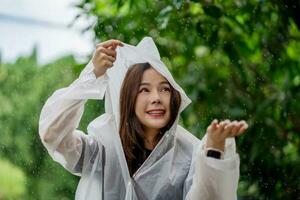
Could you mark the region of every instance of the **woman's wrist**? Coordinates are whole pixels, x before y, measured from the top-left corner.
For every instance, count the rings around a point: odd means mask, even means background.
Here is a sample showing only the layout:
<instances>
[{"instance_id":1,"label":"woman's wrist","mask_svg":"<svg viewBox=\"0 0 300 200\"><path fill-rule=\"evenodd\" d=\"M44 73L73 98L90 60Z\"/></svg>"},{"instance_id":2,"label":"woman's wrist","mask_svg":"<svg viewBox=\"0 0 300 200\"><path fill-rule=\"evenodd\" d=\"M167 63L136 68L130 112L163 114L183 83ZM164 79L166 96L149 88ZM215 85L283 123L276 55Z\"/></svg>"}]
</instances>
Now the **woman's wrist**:
<instances>
[{"instance_id":1,"label":"woman's wrist","mask_svg":"<svg viewBox=\"0 0 300 200\"><path fill-rule=\"evenodd\" d=\"M209 148L216 149L221 151L224 152L225 148L225 140L223 141L216 142L209 138L208 137L206 143L205 147L206 149Z\"/></svg>"},{"instance_id":2,"label":"woman's wrist","mask_svg":"<svg viewBox=\"0 0 300 200\"><path fill-rule=\"evenodd\" d=\"M226 140L222 141L216 142L209 138L207 138L205 146L204 145L205 155L208 157L210 157L218 159L223 159L224 157L225 141Z\"/></svg>"},{"instance_id":3,"label":"woman's wrist","mask_svg":"<svg viewBox=\"0 0 300 200\"><path fill-rule=\"evenodd\" d=\"M95 69L93 71L96 77L97 78L101 76L105 73L107 69L105 68L99 68L101 69L97 68L93 68Z\"/></svg>"}]
</instances>

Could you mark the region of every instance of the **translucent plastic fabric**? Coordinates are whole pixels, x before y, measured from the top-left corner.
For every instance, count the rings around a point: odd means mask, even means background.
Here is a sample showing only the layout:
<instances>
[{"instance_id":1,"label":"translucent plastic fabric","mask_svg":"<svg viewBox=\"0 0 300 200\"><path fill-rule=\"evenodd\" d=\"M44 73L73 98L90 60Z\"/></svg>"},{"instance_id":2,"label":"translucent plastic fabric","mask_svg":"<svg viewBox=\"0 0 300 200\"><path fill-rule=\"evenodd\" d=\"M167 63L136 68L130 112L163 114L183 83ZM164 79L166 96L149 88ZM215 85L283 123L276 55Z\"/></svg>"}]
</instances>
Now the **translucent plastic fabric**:
<instances>
[{"instance_id":1,"label":"translucent plastic fabric","mask_svg":"<svg viewBox=\"0 0 300 200\"><path fill-rule=\"evenodd\" d=\"M93 72L93 65L90 61L78 78L68 87L57 90L46 102L41 113L39 125L39 133L43 143L52 158L73 174L81 176L77 189L75 200L131 200L135 199L146 200L187 199L210 200L231 200L236 199L236 193L239 176L239 157L235 149L235 142L233 138L226 140L225 156L223 160L205 157L203 147L206 140L205 136L201 141L179 125L178 120L179 116L171 128L166 132L150 155L132 177L129 174L118 131L119 121L119 98L121 85L128 67L136 63L148 62L169 81L172 86L180 92L182 100L179 115L188 105L191 101L182 89L175 81L165 65L161 60L159 53L151 37L145 37L136 47L126 44L122 47L117 47L117 58L113 67L100 77L96 78ZM105 113L91 122L87 129L87 135L77 128L84 110L84 104L89 99L97 99L101 100L105 97Z\"/></svg>"}]
</instances>

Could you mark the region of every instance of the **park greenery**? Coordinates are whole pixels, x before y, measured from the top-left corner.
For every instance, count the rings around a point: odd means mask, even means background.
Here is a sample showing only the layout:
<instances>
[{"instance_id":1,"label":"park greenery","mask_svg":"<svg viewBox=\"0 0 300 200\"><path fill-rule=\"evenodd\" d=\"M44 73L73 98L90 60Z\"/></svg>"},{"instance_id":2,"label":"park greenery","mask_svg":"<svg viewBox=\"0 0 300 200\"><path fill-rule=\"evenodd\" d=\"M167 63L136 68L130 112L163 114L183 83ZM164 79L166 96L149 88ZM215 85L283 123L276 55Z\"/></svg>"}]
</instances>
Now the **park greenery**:
<instances>
[{"instance_id":1,"label":"park greenery","mask_svg":"<svg viewBox=\"0 0 300 200\"><path fill-rule=\"evenodd\" d=\"M81 12L74 21L79 18L86 19L91 18L84 31L91 31L95 33L95 43L113 38L135 46L144 36L151 36L158 46L162 59L193 102L182 114L181 123L199 138L203 136L208 125L214 119L245 119L249 125L247 132L236 140L241 161L238 194L239 198L244 200L277 199L298 199L300 192L300 135L300 28L300 1L229 0L223 1L206 0L202 1L159 0L81 0L76 6ZM54 61L44 66L37 65L37 54L35 49L31 56L21 57L12 63L0 63L0 128L1 132L0 147L0 200L28 199L32 200L73 199L78 178L71 175L49 157L38 136L38 122L41 109L46 100L56 89L68 86L78 75L87 63L77 63L71 55ZM86 103L86 109L79 129L86 130L87 123L103 112L103 102L91 100Z\"/></svg>"}]
</instances>

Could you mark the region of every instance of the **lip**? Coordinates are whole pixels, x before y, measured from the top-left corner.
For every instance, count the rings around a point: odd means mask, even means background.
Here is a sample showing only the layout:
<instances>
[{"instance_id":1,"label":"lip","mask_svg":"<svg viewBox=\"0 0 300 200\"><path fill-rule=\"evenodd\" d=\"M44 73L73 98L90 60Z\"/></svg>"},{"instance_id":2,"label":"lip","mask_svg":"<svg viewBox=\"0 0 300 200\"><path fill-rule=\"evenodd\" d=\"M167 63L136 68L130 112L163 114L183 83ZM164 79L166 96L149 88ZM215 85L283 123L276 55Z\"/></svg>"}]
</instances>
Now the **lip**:
<instances>
[{"instance_id":1,"label":"lip","mask_svg":"<svg viewBox=\"0 0 300 200\"><path fill-rule=\"evenodd\" d=\"M146 110L146 114L152 118L159 118L164 117L165 113L166 113L165 109L152 109L147 111ZM154 112L152 111L157 111L161 112L161 111L164 113L155 113L149 114L149 112Z\"/></svg>"},{"instance_id":2,"label":"lip","mask_svg":"<svg viewBox=\"0 0 300 200\"><path fill-rule=\"evenodd\" d=\"M149 112L157 111L161 111L165 112L165 109L153 109L145 111L148 113Z\"/></svg>"}]
</instances>

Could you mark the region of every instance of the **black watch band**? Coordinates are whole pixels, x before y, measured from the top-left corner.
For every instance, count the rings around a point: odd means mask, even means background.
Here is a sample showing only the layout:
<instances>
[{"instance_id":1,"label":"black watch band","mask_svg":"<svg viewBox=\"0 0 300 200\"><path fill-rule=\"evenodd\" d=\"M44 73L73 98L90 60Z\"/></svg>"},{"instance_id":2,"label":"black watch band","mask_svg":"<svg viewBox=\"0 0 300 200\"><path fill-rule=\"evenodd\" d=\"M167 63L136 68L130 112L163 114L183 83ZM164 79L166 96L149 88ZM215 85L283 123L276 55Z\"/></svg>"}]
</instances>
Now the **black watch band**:
<instances>
[{"instance_id":1,"label":"black watch band","mask_svg":"<svg viewBox=\"0 0 300 200\"><path fill-rule=\"evenodd\" d=\"M221 159L221 152L213 150L212 151L211 149L207 151L206 155L207 157L211 157L217 159Z\"/></svg>"}]
</instances>

